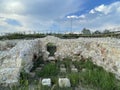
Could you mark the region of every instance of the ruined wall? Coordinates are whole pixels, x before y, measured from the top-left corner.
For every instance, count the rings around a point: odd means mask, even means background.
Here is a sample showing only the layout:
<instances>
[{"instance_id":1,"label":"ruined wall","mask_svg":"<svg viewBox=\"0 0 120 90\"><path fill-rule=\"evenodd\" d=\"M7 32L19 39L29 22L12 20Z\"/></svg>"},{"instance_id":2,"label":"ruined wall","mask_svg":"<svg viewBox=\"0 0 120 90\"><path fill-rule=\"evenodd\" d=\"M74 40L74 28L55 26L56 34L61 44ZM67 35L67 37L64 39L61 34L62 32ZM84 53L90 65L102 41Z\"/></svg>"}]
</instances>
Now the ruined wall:
<instances>
[{"instance_id":1,"label":"ruined wall","mask_svg":"<svg viewBox=\"0 0 120 90\"><path fill-rule=\"evenodd\" d=\"M33 65L33 61L32 63L34 53L35 54L37 55L39 54L43 55L45 61L46 59L47 61L49 54L49 52L47 52L46 45L49 43L53 43L56 45L57 49L55 56L56 59L61 59L61 60L66 57L71 57L73 61L74 60L80 60L81 56L82 56L85 58L91 57L93 62L94 63L98 65L103 67L106 70L111 72L115 74L118 79L120 79L120 41L119 39L111 38L87 38L69 39L60 39L56 37L50 36L47 37L33 40L25 40L18 42L16 46L4 53L5 52L0 53L0 83L11 83L18 82L20 71L24 69L26 72L30 72L29 71Z\"/></svg>"},{"instance_id":2,"label":"ruined wall","mask_svg":"<svg viewBox=\"0 0 120 90\"><path fill-rule=\"evenodd\" d=\"M47 50L46 49L46 44L50 42L55 44L57 46L57 50L55 54L55 57L61 59L65 58L66 57L70 57L74 60L80 59L82 55L85 58L91 57L93 62L94 63L98 65L103 67L106 70L116 74L116 77L120 79L120 41L119 39L111 38L86 38L70 39L60 39L56 37L49 36L47 37L46 37L42 39L40 39L42 42L43 51ZM44 56L47 56L48 54L49 53L45 53Z\"/></svg>"},{"instance_id":3,"label":"ruined wall","mask_svg":"<svg viewBox=\"0 0 120 90\"><path fill-rule=\"evenodd\" d=\"M38 40L24 40L19 42L18 42L16 46L6 52L1 53L0 56L0 85L1 83L5 84L14 83L18 82L20 74L21 71L24 70L26 71L24 72L29 72L33 65L33 61L32 61L35 53L38 57L40 50L40 41Z\"/></svg>"}]
</instances>

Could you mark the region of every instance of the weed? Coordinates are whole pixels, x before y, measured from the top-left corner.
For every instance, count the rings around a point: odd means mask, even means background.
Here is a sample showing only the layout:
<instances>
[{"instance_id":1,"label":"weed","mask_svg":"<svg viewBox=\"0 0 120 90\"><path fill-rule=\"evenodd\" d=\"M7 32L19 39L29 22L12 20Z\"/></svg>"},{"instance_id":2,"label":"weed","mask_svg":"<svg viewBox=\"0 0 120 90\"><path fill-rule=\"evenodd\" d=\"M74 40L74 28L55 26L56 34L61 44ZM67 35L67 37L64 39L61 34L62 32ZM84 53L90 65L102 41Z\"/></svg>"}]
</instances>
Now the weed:
<instances>
[{"instance_id":1,"label":"weed","mask_svg":"<svg viewBox=\"0 0 120 90\"><path fill-rule=\"evenodd\" d=\"M36 72L39 77L44 77L57 76L59 71L59 70L56 64L52 63L47 63L49 64L46 64L42 70L38 72Z\"/></svg>"}]
</instances>

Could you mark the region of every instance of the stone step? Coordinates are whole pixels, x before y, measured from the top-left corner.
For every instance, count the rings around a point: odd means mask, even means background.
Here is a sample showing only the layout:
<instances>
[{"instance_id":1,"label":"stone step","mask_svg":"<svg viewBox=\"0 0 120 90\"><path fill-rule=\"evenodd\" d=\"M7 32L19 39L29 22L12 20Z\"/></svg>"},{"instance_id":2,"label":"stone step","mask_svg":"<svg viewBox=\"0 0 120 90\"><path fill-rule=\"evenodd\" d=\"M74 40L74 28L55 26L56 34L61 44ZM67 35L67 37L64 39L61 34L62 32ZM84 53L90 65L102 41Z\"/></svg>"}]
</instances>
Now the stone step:
<instances>
[{"instance_id":1,"label":"stone step","mask_svg":"<svg viewBox=\"0 0 120 90\"><path fill-rule=\"evenodd\" d=\"M56 60L55 57L51 56L49 58L48 56L48 61L55 61Z\"/></svg>"},{"instance_id":2,"label":"stone step","mask_svg":"<svg viewBox=\"0 0 120 90\"><path fill-rule=\"evenodd\" d=\"M28 74L32 77L35 77L35 72L31 72Z\"/></svg>"},{"instance_id":3,"label":"stone step","mask_svg":"<svg viewBox=\"0 0 120 90\"><path fill-rule=\"evenodd\" d=\"M62 64L61 63L60 68L65 68L65 66L66 65Z\"/></svg>"},{"instance_id":4,"label":"stone step","mask_svg":"<svg viewBox=\"0 0 120 90\"><path fill-rule=\"evenodd\" d=\"M37 71L41 71L42 69L42 67L38 67L34 70Z\"/></svg>"},{"instance_id":5,"label":"stone step","mask_svg":"<svg viewBox=\"0 0 120 90\"><path fill-rule=\"evenodd\" d=\"M71 72L78 72L78 69L76 68L71 68Z\"/></svg>"},{"instance_id":6,"label":"stone step","mask_svg":"<svg viewBox=\"0 0 120 90\"><path fill-rule=\"evenodd\" d=\"M60 68L60 72L65 73L66 73L67 69L66 71L66 68Z\"/></svg>"}]
</instances>

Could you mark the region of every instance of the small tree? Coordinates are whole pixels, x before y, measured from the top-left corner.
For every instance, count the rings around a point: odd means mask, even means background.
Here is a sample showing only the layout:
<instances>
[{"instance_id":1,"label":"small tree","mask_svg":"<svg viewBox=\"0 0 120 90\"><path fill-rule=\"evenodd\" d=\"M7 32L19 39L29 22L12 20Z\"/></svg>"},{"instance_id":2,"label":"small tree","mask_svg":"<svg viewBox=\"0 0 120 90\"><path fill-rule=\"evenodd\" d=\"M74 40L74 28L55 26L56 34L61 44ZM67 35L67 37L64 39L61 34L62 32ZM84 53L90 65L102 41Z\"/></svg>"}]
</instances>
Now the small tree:
<instances>
[{"instance_id":1,"label":"small tree","mask_svg":"<svg viewBox=\"0 0 120 90\"><path fill-rule=\"evenodd\" d=\"M94 34L101 34L101 32L97 30L94 32L92 33Z\"/></svg>"},{"instance_id":2,"label":"small tree","mask_svg":"<svg viewBox=\"0 0 120 90\"><path fill-rule=\"evenodd\" d=\"M105 29L103 32L103 34L109 34L111 32L109 30Z\"/></svg>"},{"instance_id":3,"label":"small tree","mask_svg":"<svg viewBox=\"0 0 120 90\"><path fill-rule=\"evenodd\" d=\"M91 31L88 29L84 28L82 31L82 33L87 35L91 34Z\"/></svg>"}]
</instances>

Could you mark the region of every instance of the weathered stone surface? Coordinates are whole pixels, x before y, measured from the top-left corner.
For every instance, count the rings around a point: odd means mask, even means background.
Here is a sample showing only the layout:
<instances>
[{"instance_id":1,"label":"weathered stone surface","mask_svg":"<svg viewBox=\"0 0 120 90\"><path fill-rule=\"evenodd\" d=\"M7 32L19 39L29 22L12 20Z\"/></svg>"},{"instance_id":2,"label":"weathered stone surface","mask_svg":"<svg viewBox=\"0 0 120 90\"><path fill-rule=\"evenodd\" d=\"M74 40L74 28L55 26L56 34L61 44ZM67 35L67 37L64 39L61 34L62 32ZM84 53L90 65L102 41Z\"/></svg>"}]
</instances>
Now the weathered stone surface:
<instances>
[{"instance_id":1,"label":"weathered stone surface","mask_svg":"<svg viewBox=\"0 0 120 90\"><path fill-rule=\"evenodd\" d=\"M66 73L66 68L60 68L60 72L65 73Z\"/></svg>"},{"instance_id":2,"label":"weathered stone surface","mask_svg":"<svg viewBox=\"0 0 120 90\"><path fill-rule=\"evenodd\" d=\"M106 70L113 73L118 76L120 76L120 71L119 73L120 69L120 41L119 39L111 38L86 38L70 39L60 39L56 37L50 36L40 39L42 41L43 45L43 49L46 51L47 51L46 48L46 44L50 42L55 44L57 48L57 51L55 53L55 58L61 60L66 57L71 57L73 61L77 61L76 60L77 57L81 59L82 58L84 59L90 57L92 58L93 63L99 65L97 66L101 66ZM117 71L113 68L111 67L116 66ZM44 55L46 56L45 53Z\"/></svg>"},{"instance_id":3,"label":"weathered stone surface","mask_svg":"<svg viewBox=\"0 0 120 90\"><path fill-rule=\"evenodd\" d=\"M49 78L46 78L42 79L42 85L51 86L51 79Z\"/></svg>"},{"instance_id":4,"label":"weathered stone surface","mask_svg":"<svg viewBox=\"0 0 120 90\"><path fill-rule=\"evenodd\" d=\"M29 74L32 78L35 77L35 72L30 72Z\"/></svg>"},{"instance_id":5,"label":"weathered stone surface","mask_svg":"<svg viewBox=\"0 0 120 90\"><path fill-rule=\"evenodd\" d=\"M8 40L4 41L0 41L0 52L1 50L4 51L8 50L15 46L20 40L19 41L17 40Z\"/></svg>"},{"instance_id":6,"label":"weathered stone surface","mask_svg":"<svg viewBox=\"0 0 120 90\"><path fill-rule=\"evenodd\" d=\"M58 83L60 88L61 87L71 87L70 80L67 78L59 78Z\"/></svg>"},{"instance_id":7,"label":"weathered stone surface","mask_svg":"<svg viewBox=\"0 0 120 90\"><path fill-rule=\"evenodd\" d=\"M76 68L71 68L71 71L74 72L78 72L78 69Z\"/></svg>"},{"instance_id":8,"label":"weathered stone surface","mask_svg":"<svg viewBox=\"0 0 120 90\"><path fill-rule=\"evenodd\" d=\"M115 74L117 76L115 77L120 77L120 39L110 38L87 38L69 39L60 39L56 37L50 36L47 37L34 40L27 40L15 41L14 45L13 44L14 48L10 43L10 41L6 43L1 41L0 42L0 83L8 83L17 82L18 80L21 69L23 69L27 72L29 72L29 71L33 65L32 62L32 61L34 58L34 54L36 55L40 54L42 55L44 60L48 60L49 54L49 53L46 46L49 43L54 43L54 45L56 45L57 50L55 53L55 59L62 60L66 57L71 57L71 58L74 62L77 58L79 60L82 58L86 58L91 57L93 63L99 66L101 66L106 70ZM13 48L6 49L7 46L11 47ZM3 49L4 51L4 52L2 51ZM16 46L14 46L15 44ZM17 42L17 45L16 44Z\"/></svg>"},{"instance_id":9,"label":"weathered stone surface","mask_svg":"<svg viewBox=\"0 0 120 90\"><path fill-rule=\"evenodd\" d=\"M75 68L75 65L70 65L71 68Z\"/></svg>"},{"instance_id":10,"label":"weathered stone surface","mask_svg":"<svg viewBox=\"0 0 120 90\"><path fill-rule=\"evenodd\" d=\"M17 45L5 53L2 53L2 56L0 53L0 83L5 83L9 84L10 83L14 83L18 82L19 78L20 72L23 70L28 73L31 69L33 66L34 55L36 54L36 56L39 56L40 47L40 43L39 40L28 40L30 41L25 40L24 41L18 42Z\"/></svg>"},{"instance_id":11,"label":"weathered stone surface","mask_svg":"<svg viewBox=\"0 0 120 90\"><path fill-rule=\"evenodd\" d=\"M42 67L37 67L35 71L39 71L42 70Z\"/></svg>"},{"instance_id":12,"label":"weathered stone surface","mask_svg":"<svg viewBox=\"0 0 120 90\"><path fill-rule=\"evenodd\" d=\"M48 61L55 61L56 60L55 57L51 56L49 58L48 56Z\"/></svg>"},{"instance_id":13,"label":"weathered stone surface","mask_svg":"<svg viewBox=\"0 0 120 90\"><path fill-rule=\"evenodd\" d=\"M83 67L82 72L86 72L86 69L84 68Z\"/></svg>"},{"instance_id":14,"label":"weathered stone surface","mask_svg":"<svg viewBox=\"0 0 120 90\"><path fill-rule=\"evenodd\" d=\"M65 68L65 66L66 65L62 64L61 63L60 68Z\"/></svg>"}]
</instances>

